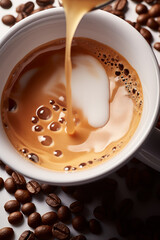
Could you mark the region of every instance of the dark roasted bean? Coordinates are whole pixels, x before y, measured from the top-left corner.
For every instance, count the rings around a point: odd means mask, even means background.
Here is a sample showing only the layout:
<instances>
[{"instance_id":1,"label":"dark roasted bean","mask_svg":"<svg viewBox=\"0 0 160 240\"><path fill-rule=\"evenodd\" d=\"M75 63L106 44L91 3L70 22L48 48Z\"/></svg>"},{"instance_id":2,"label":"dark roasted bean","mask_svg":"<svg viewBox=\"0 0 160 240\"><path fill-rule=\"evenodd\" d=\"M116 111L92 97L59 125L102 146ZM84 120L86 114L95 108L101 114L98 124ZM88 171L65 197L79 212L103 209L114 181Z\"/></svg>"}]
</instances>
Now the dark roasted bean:
<instances>
[{"instance_id":1,"label":"dark roasted bean","mask_svg":"<svg viewBox=\"0 0 160 240\"><path fill-rule=\"evenodd\" d=\"M13 169L12 169L7 165L5 165L5 171L10 175L12 175L13 171Z\"/></svg>"},{"instance_id":2,"label":"dark roasted bean","mask_svg":"<svg viewBox=\"0 0 160 240\"><path fill-rule=\"evenodd\" d=\"M150 28L154 30L158 30L159 25L157 21L156 22L154 18L149 18L147 21L146 25Z\"/></svg>"},{"instance_id":3,"label":"dark roasted bean","mask_svg":"<svg viewBox=\"0 0 160 240\"><path fill-rule=\"evenodd\" d=\"M73 228L77 230L77 231L81 231L84 230L87 224L85 217L81 215L77 216L72 219L72 224Z\"/></svg>"},{"instance_id":4,"label":"dark roasted bean","mask_svg":"<svg viewBox=\"0 0 160 240\"><path fill-rule=\"evenodd\" d=\"M149 10L149 15L152 17L159 17L160 15L160 3L156 3L158 4L154 4Z\"/></svg>"},{"instance_id":5,"label":"dark roasted bean","mask_svg":"<svg viewBox=\"0 0 160 240\"><path fill-rule=\"evenodd\" d=\"M2 177L0 177L0 189L2 189L4 185L4 181Z\"/></svg>"},{"instance_id":6,"label":"dark roasted bean","mask_svg":"<svg viewBox=\"0 0 160 240\"><path fill-rule=\"evenodd\" d=\"M64 192L68 194L72 194L74 192L75 188L76 187L71 186L71 187L62 186L64 187L61 187Z\"/></svg>"},{"instance_id":7,"label":"dark roasted bean","mask_svg":"<svg viewBox=\"0 0 160 240\"><path fill-rule=\"evenodd\" d=\"M34 9L34 3L30 1L26 3L25 3L23 8L23 12L27 14L28 15L32 14L31 13Z\"/></svg>"},{"instance_id":8,"label":"dark roasted bean","mask_svg":"<svg viewBox=\"0 0 160 240\"><path fill-rule=\"evenodd\" d=\"M63 222L69 220L71 213L70 215L70 211L68 207L66 206L62 206L58 209L57 213L59 220Z\"/></svg>"},{"instance_id":9,"label":"dark roasted bean","mask_svg":"<svg viewBox=\"0 0 160 240\"><path fill-rule=\"evenodd\" d=\"M28 225L32 228L36 228L41 225L41 215L37 212L33 212L35 213L30 214L28 218Z\"/></svg>"},{"instance_id":10,"label":"dark roasted bean","mask_svg":"<svg viewBox=\"0 0 160 240\"><path fill-rule=\"evenodd\" d=\"M15 197L17 200L18 201L21 203L26 203L31 201L31 196L29 192L27 191L29 190L18 189L15 193Z\"/></svg>"},{"instance_id":11,"label":"dark roasted bean","mask_svg":"<svg viewBox=\"0 0 160 240\"><path fill-rule=\"evenodd\" d=\"M144 14L140 14L137 18L137 22L142 25L145 25L146 24L149 17L150 17L148 13L142 13Z\"/></svg>"},{"instance_id":12,"label":"dark roasted bean","mask_svg":"<svg viewBox=\"0 0 160 240\"><path fill-rule=\"evenodd\" d=\"M12 2L9 0L1 0L0 2L0 6L5 9L8 9L12 7Z\"/></svg>"},{"instance_id":13,"label":"dark roasted bean","mask_svg":"<svg viewBox=\"0 0 160 240\"><path fill-rule=\"evenodd\" d=\"M16 21L16 18L12 15L6 15L2 17L2 21L5 25L10 26L14 25Z\"/></svg>"},{"instance_id":14,"label":"dark roasted bean","mask_svg":"<svg viewBox=\"0 0 160 240\"><path fill-rule=\"evenodd\" d=\"M29 181L26 186L27 190L32 194L37 194L41 191L41 187L39 183L33 180L31 181Z\"/></svg>"},{"instance_id":15,"label":"dark roasted bean","mask_svg":"<svg viewBox=\"0 0 160 240\"><path fill-rule=\"evenodd\" d=\"M54 3L54 0L36 0L36 2L39 6L44 7L46 6Z\"/></svg>"},{"instance_id":16,"label":"dark roasted bean","mask_svg":"<svg viewBox=\"0 0 160 240\"><path fill-rule=\"evenodd\" d=\"M0 231L0 240L9 240L13 239L14 232L12 228L8 227L3 227L5 228L1 228Z\"/></svg>"},{"instance_id":17,"label":"dark roasted bean","mask_svg":"<svg viewBox=\"0 0 160 240\"><path fill-rule=\"evenodd\" d=\"M115 10L122 11L124 10L127 4L127 0L117 0L115 3L114 8Z\"/></svg>"},{"instance_id":18,"label":"dark roasted bean","mask_svg":"<svg viewBox=\"0 0 160 240\"><path fill-rule=\"evenodd\" d=\"M19 202L16 200L10 200L6 202L4 206L5 210L10 213L14 212L19 210L20 206Z\"/></svg>"},{"instance_id":19,"label":"dark roasted bean","mask_svg":"<svg viewBox=\"0 0 160 240\"><path fill-rule=\"evenodd\" d=\"M143 14L148 12L148 10L147 6L141 3L139 4L137 4L136 9L135 9L137 14Z\"/></svg>"},{"instance_id":20,"label":"dark roasted bean","mask_svg":"<svg viewBox=\"0 0 160 240\"><path fill-rule=\"evenodd\" d=\"M43 192L43 193L48 194L53 193L55 191L56 187L56 186L45 184L41 184L41 188Z\"/></svg>"},{"instance_id":21,"label":"dark roasted bean","mask_svg":"<svg viewBox=\"0 0 160 240\"><path fill-rule=\"evenodd\" d=\"M53 225L55 222L56 224L56 222L58 218L57 213L52 211L53 212L48 212L43 215L42 216L42 223L45 225Z\"/></svg>"},{"instance_id":22,"label":"dark roasted bean","mask_svg":"<svg viewBox=\"0 0 160 240\"><path fill-rule=\"evenodd\" d=\"M59 207L61 204L61 200L56 194L52 193L48 195L46 199L46 202L49 206L54 207Z\"/></svg>"},{"instance_id":23,"label":"dark roasted bean","mask_svg":"<svg viewBox=\"0 0 160 240\"><path fill-rule=\"evenodd\" d=\"M32 213L36 211L35 210L36 208L34 203L28 202L29 203L25 203L21 208L21 212L22 211L24 215L28 216Z\"/></svg>"},{"instance_id":24,"label":"dark roasted bean","mask_svg":"<svg viewBox=\"0 0 160 240\"><path fill-rule=\"evenodd\" d=\"M13 225L21 223L23 219L23 216L21 212L18 211L10 213L10 216L9 214L8 219L9 223L13 224Z\"/></svg>"},{"instance_id":25,"label":"dark roasted bean","mask_svg":"<svg viewBox=\"0 0 160 240\"><path fill-rule=\"evenodd\" d=\"M151 35L150 31L146 30L148 29L142 28L140 30L141 35L146 39L149 44L151 43L152 39L152 33Z\"/></svg>"},{"instance_id":26,"label":"dark roasted bean","mask_svg":"<svg viewBox=\"0 0 160 240\"><path fill-rule=\"evenodd\" d=\"M5 189L10 193L15 193L15 192L17 188L17 187L12 178L10 177L11 178L7 178L4 183Z\"/></svg>"},{"instance_id":27,"label":"dark roasted bean","mask_svg":"<svg viewBox=\"0 0 160 240\"><path fill-rule=\"evenodd\" d=\"M59 222L59 223L54 224L52 229L52 233L54 237L60 240L64 240L68 239L70 235L70 231L68 227L64 224Z\"/></svg>"},{"instance_id":28,"label":"dark roasted bean","mask_svg":"<svg viewBox=\"0 0 160 240\"><path fill-rule=\"evenodd\" d=\"M37 240L37 239L32 231L28 230L24 231L21 235L18 240Z\"/></svg>"},{"instance_id":29,"label":"dark roasted bean","mask_svg":"<svg viewBox=\"0 0 160 240\"><path fill-rule=\"evenodd\" d=\"M95 219L91 219L90 221L89 219L89 230L94 234L100 234L102 230L101 227L100 223Z\"/></svg>"},{"instance_id":30,"label":"dark roasted bean","mask_svg":"<svg viewBox=\"0 0 160 240\"><path fill-rule=\"evenodd\" d=\"M52 230L51 226L47 225L40 225L42 226L38 226L35 230L34 233L36 237L40 240L44 240L50 238L52 235Z\"/></svg>"},{"instance_id":31,"label":"dark roasted bean","mask_svg":"<svg viewBox=\"0 0 160 240\"><path fill-rule=\"evenodd\" d=\"M93 213L96 218L100 220L104 220L105 216L105 210L103 206L98 206L94 209Z\"/></svg>"},{"instance_id":32,"label":"dark roasted bean","mask_svg":"<svg viewBox=\"0 0 160 240\"><path fill-rule=\"evenodd\" d=\"M19 13L23 12L24 6L26 4L21 4L16 7L16 12Z\"/></svg>"},{"instance_id":33,"label":"dark roasted bean","mask_svg":"<svg viewBox=\"0 0 160 240\"><path fill-rule=\"evenodd\" d=\"M84 207L83 203L79 201L77 201L73 202L70 206L70 209L72 213L78 213L82 212L82 211Z\"/></svg>"},{"instance_id":34,"label":"dark roasted bean","mask_svg":"<svg viewBox=\"0 0 160 240\"><path fill-rule=\"evenodd\" d=\"M20 13L17 15L16 22L18 22L25 18L26 17L28 16L26 14L22 12L23 13Z\"/></svg>"},{"instance_id":35,"label":"dark roasted bean","mask_svg":"<svg viewBox=\"0 0 160 240\"><path fill-rule=\"evenodd\" d=\"M13 180L19 189L20 188L24 188L26 185L26 181L24 177L20 174L16 172L13 172L12 175Z\"/></svg>"},{"instance_id":36,"label":"dark roasted bean","mask_svg":"<svg viewBox=\"0 0 160 240\"><path fill-rule=\"evenodd\" d=\"M140 32L141 26L140 24L135 22L134 24L134 28L138 31Z\"/></svg>"}]
</instances>

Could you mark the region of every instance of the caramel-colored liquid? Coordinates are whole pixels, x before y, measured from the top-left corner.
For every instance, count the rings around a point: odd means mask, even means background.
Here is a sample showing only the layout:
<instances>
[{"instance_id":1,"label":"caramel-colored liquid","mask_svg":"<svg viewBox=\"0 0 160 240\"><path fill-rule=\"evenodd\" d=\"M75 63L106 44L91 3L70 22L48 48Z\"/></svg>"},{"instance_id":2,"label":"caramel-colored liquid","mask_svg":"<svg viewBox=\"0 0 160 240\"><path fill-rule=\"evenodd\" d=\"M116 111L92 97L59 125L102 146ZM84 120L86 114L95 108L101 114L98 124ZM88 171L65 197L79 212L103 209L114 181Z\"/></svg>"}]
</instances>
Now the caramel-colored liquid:
<instances>
[{"instance_id":1,"label":"caramel-colored liquid","mask_svg":"<svg viewBox=\"0 0 160 240\"><path fill-rule=\"evenodd\" d=\"M73 121L76 132L72 135L66 134L68 109L66 99L66 88L64 82L60 80L64 74L65 40L61 39L53 41L36 49L25 57L14 69L9 78L4 90L2 98L2 118L4 125L5 131L13 145L23 156L31 160L40 166L58 171L73 171L89 168L109 159L120 152L130 140L136 129L140 120L143 106L143 94L140 80L136 72L124 57L111 48L93 40L84 38L75 38L72 47L72 58L73 70L77 67L74 59L78 59L80 55L84 57L88 56L96 58L105 70L109 80L110 92L110 111L108 123L101 128L94 128L89 125L87 120L83 113L83 109L77 109L73 103ZM96 70L91 67L91 72ZM88 92L88 97L90 96L90 92ZM95 115L97 110L95 107Z\"/></svg>"},{"instance_id":2,"label":"caramel-colored liquid","mask_svg":"<svg viewBox=\"0 0 160 240\"><path fill-rule=\"evenodd\" d=\"M74 34L77 27L80 21L84 15L92 9L104 3L110 1L108 0L62 0L66 15L66 40L65 61L65 67L66 85L66 89L67 109L68 109L67 114L67 131L70 135L74 133L75 132L75 128L73 119L72 108L72 101L71 80L72 71L71 54L71 45Z\"/></svg>"}]
</instances>

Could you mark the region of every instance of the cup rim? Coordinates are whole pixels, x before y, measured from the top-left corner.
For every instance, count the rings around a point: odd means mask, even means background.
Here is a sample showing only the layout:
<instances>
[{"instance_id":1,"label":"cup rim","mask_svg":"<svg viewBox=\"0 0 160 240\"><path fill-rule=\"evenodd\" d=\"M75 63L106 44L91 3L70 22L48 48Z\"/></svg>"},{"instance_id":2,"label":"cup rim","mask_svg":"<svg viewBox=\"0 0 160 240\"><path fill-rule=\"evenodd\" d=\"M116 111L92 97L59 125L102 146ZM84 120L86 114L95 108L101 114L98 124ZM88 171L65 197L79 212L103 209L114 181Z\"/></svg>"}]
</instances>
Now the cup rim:
<instances>
[{"instance_id":1,"label":"cup rim","mask_svg":"<svg viewBox=\"0 0 160 240\"><path fill-rule=\"evenodd\" d=\"M50 176L55 173L51 170L36 166L37 170L36 175L34 171L30 171L30 169L22 168L12 165L9 159L5 159L5 162L12 168L28 177L33 178L39 181L43 181L48 183L60 185L72 185L81 184L102 178L104 175L109 174L117 169L124 164L125 164L140 147L150 133L155 123L159 111L160 101L160 87L159 83L160 75L156 57L148 44L145 39L131 26L126 22L118 17L107 12L101 10L97 10L88 14L94 14L100 17L108 16L108 18L113 18L114 21L119 22L123 25L127 24L125 25L132 31L134 31L138 38L143 38L144 44L148 45L148 53L152 58L156 73L157 78L157 82L158 90L157 99L153 115L151 119L150 124L145 131L143 135L138 141L135 147L131 150L129 154L124 157L124 158L117 161L112 161L112 166L105 168L107 161L102 163L103 167L99 168L99 166L89 168L89 169L71 173L58 172L59 177L56 179ZM64 13L63 8L57 8L55 9L50 9L46 11L39 12L35 14L30 16L18 23L9 30L0 41L0 45L1 49L20 29L21 31L23 27L34 24L38 21L44 19L46 20L56 14L58 18L61 18ZM42 179L41 171L46 172ZM97 171L94 171L96 167ZM113 159L116 157L112 158Z\"/></svg>"}]
</instances>

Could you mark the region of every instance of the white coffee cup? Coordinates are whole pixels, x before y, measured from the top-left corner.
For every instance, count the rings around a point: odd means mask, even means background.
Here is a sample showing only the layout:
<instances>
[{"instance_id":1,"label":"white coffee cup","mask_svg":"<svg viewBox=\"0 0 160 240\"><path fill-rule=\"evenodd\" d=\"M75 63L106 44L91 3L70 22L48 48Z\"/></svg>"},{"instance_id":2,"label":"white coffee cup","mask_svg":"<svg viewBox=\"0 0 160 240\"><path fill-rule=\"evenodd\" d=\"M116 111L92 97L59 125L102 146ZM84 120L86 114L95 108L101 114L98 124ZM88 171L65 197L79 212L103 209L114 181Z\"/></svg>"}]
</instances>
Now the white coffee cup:
<instances>
[{"instance_id":1,"label":"white coffee cup","mask_svg":"<svg viewBox=\"0 0 160 240\"><path fill-rule=\"evenodd\" d=\"M2 120L0 120L0 158L8 165L12 168L28 177L45 182L60 185L73 185L87 182L98 179L122 166L128 160L138 152L139 158L144 161L149 165L160 170L160 149L158 145L154 144L154 139L160 143L160 134L159 130L153 128L159 112L160 94L160 83L159 68L154 55L149 45L139 32L123 20L109 13L100 10L96 10L86 15L81 22L76 32L76 36L81 36L99 41L113 48L126 58L129 62L136 70L139 75L142 84L144 96L144 107L140 123L135 133L125 148L110 160L106 161L95 167L81 171L72 173L58 172L49 170L41 167L25 159L17 152L8 139L3 128ZM62 8L57 8L44 11L28 17L19 23L12 27L0 42L0 99L2 92L9 75L16 64L28 53L36 47L52 40L65 37L65 16ZM151 141L146 144L147 148L138 150L147 138L152 132ZM153 144L156 149L157 157L153 149Z\"/></svg>"}]
</instances>

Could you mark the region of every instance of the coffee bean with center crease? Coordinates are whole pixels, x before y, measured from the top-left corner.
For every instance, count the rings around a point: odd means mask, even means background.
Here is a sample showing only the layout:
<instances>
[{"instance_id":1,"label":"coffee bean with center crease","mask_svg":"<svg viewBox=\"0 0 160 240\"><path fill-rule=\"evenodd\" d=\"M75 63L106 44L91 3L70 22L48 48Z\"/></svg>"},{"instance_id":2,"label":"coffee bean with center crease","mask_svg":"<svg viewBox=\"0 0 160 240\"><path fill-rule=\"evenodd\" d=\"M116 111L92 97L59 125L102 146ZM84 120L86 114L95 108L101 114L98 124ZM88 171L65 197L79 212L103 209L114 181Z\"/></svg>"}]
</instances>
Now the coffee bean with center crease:
<instances>
[{"instance_id":1,"label":"coffee bean with center crease","mask_svg":"<svg viewBox=\"0 0 160 240\"><path fill-rule=\"evenodd\" d=\"M14 212L19 210L20 206L20 203L16 200L10 200L6 202L4 206L5 210L10 213Z\"/></svg>"},{"instance_id":2,"label":"coffee bean with center crease","mask_svg":"<svg viewBox=\"0 0 160 240\"><path fill-rule=\"evenodd\" d=\"M26 186L27 190L32 194L37 194L41 191L41 187L39 183L33 180L31 181L29 181Z\"/></svg>"},{"instance_id":3,"label":"coffee bean with center crease","mask_svg":"<svg viewBox=\"0 0 160 240\"><path fill-rule=\"evenodd\" d=\"M9 0L1 0L0 2L0 6L5 9L8 9L12 7L12 2Z\"/></svg>"},{"instance_id":4,"label":"coffee bean with center crease","mask_svg":"<svg viewBox=\"0 0 160 240\"><path fill-rule=\"evenodd\" d=\"M127 4L127 0L117 0L115 3L114 8L115 10L122 11L124 10Z\"/></svg>"},{"instance_id":5,"label":"coffee bean with center crease","mask_svg":"<svg viewBox=\"0 0 160 240\"><path fill-rule=\"evenodd\" d=\"M34 203L28 202L29 203L25 203L21 208L21 212L22 211L24 215L28 216L32 213L36 211L35 210L36 208Z\"/></svg>"},{"instance_id":6,"label":"coffee bean with center crease","mask_svg":"<svg viewBox=\"0 0 160 240\"><path fill-rule=\"evenodd\" d=\"M21 235L18 240L37 240L37 239L32 231L28 230L24 231Z\"/></svg>"},{"instance_id":7,"label":"coffee bean with center crease","mask_svg":"<svg viewBox=\"0 0 160 240\"><path fill-rule=\"evenodd\" d=\"M16 172L13 172L12 175L13 180L17 186L17 188L22 188L22 189L26 187L26 181L24 177L20 174Z\"/></svg>"},{"instance_id":8,"label":"coffee bean with center crease","mask_svg":"<svg viewBox=\"0 0 160 240\"><path fill-rule=\"evenodd\" d=\"M41 7L45 7L46 6L54 3L54 0L36 0L36 3Z\"/></svg>"},{"instance_id":9,"label":"coffee bean with center crease","mask_svg":"<svg viewBox=\"0 0 160 240\"><path fill-rule=\"evenodd\" d=\"M2 177L0 177L0 189L2 189L4 185L4 181Z\"/></svg>"},{"instance_id":10,"label":"coffee bean with center crease","mask_svg":"<svg viewBox=\"0 0 160 240\"><path fill-rule=\"evenodd\" d=\"M53 225L55 222L56 224L56 222L58 218L57 213L52 211L53 212L48 212L42 215L42 223L45 225Z\"/></svg>"},{"instance_id":11,"label":"coffee bean with center crease","mask_svg":"<svg viewBox=\"0 0 160 240\"><path fill-rule=\"evenodd\" d=\"M72 213L79 213L83 211L84 205L83 203L79 201L77 201L73 202L70 206L70 209Z\"/></svg>"},{"instance_id":12,"label":"coffee bean with center crease","mask_svg":"<svg viewBox=\"0 0 160 240\"><path fill-rule=\"evenodd\" d=\"M28 218L28 225L33 228L36 228L41 225L41 215L37 212L33 212L35 213L30 214Z\"/></svg>"},{"instance_id":13,"label":"coffee bean with center crease","mask_svg":"<svg viewBox=\"0 0 160 240\"><path fill-rule=\"evenodd\" d=\"M15 193L15 197L17 200L18 201L21 203L26 203L31 201L31 196L29 192L27 191L29 190L18 189Z\"/></svg>"},{"instance_id":14,"label":"coffee bean with center crease","mask_svg":"<svg viewBox=\"0 0 160 240\"><path fill-rule=\"evenodd\" d=\"M13 178L9 177L11 178L7 178L4 183L4 186L7 191L7 192L11 193L15 193L16 189L17 189L17 187L14 181L13 182Z\"/></svg>"},{"instance_id":15,"label":"coffee bean with center crease","mask_svg":"<svg viewBox=\"0 0 160 240\"><path fill-rule=\"evenodd\" d=\"M40 240L45 240L51 237L52 235L52 230L51 226L47 225L40 225L42 226L38 226L35 230L34 233L36 237Z\"/></svg>"},{"instance_id":16,"label":"coffee bean with center crease","mask_svg":"<svg viewBox=\"0 0 160 240\"><path fill-rule=\"evenodd\" d=\"M98 206L94 209L93 213L96 218L100 220L103 220L105 217L105 208L102 206Z\"/></svg>"},{"instance_id":17,"label":"coffee bean with center crease","mask_svg":"<svg viewBox=\"0 0 160 240\"><path fill-rule=\"evenodd\" d=\"M0 231L0 240L12 240L13 238L14 232L12 228L8 227L3 227L5 228L1 228Z\"/></svg>"},{"instance_id":18,"label":"coffee bean with center crease","mask_svg":"<svg viewBox=\"0 0 160 240\"><path fill-rule=\"evenodd\" d=\"M30 1L26 3L25 3L23 8L23 12L27 14L28 15L32 14L31 13L34 9L34 3Z\"/></svg>"},{"instance_id":19,"label":"coffee bean with center crease","mask_svg":"<svg viewBox=\"0 0 160 240\"><path fill-rule=\"evenodd\" d=\"M70 231L68 227L64 224L59 222L59 223L54 224L52 229L52 233L54 237L60 240L64 240L68 239L70 235Z\"/></svg>"},{"instance_id":20,"label":"coffee bean with center crease","mask_svg":"<svg viewBox=\"0 0 160 240\"><path fill-rule=\"evenodd\" d=\"M59 220L63 222L69 220L69 219L71 215L69 208L66 206L62 206L58 209L57 213Z\"/></svg>"},{"instance_id":21,"label":"coffee bean with center crease","mask_svg":"<svg viewBox=\"0 0 160 240\"><path fill-rule=\"evenodd\" d=\"M9 214L8 219L9 223L13 224L14 225L21 223L23 219L23 216L21 212L18 211L10 213L10 216Z\"/></svg>"},{"instance_id":22,"label":"coffee bean with center crease","mask_svg":"<svg viewBox=\"0 0 160 240\"><path fill-rule=\"evenodd\" d=\"M146 28L141 28L140 31L141 35L145 38L148 43L150 44L152 40L152 35L149 30L145 29Z\"/></svg>"},{"instance_id":23,"label":"coffee bean with center crease","mask_svg":"<svg viewBox=\"0 0 160 240\"><path fill-rule=\"evenodd\" d=\"M52 193L48 195L46 199L46 202L49 206L54 207L59 207L61 204L61 200L56 194Z\"/></svg>"},{"instance_id":24,"label":"coffee bean with center crease","mask_svg":"<svg viewBox=\"0 0 160 240\"><path fill-rule=\"evenodd\" d=\"M85 236L83 235L78 235L73 237L69 240L87 240Z\"/></svg>"},{"instance_id":25,"label":"coffee bean with center crease","mask_svg":"<svg viewBox=\"0 0 160 240\"><path fill-rule=\"evenodd\" d=\"M2 17L2 21L5 25L10 26L14 25L16 21L16 18L12 15L6 15Z\"/></svg>"}]
</instances>

